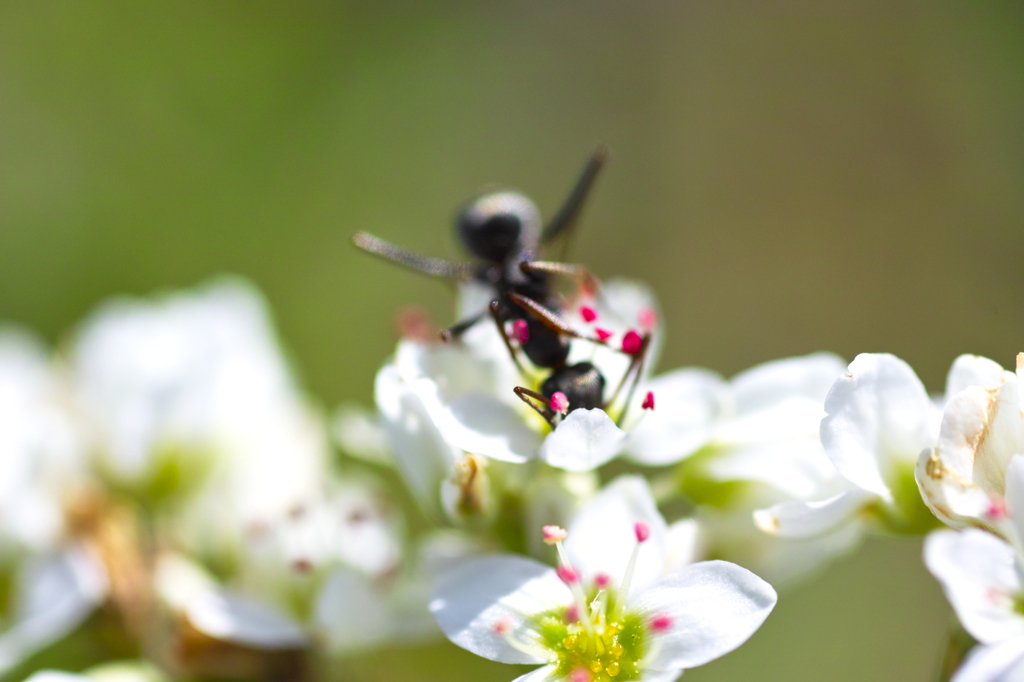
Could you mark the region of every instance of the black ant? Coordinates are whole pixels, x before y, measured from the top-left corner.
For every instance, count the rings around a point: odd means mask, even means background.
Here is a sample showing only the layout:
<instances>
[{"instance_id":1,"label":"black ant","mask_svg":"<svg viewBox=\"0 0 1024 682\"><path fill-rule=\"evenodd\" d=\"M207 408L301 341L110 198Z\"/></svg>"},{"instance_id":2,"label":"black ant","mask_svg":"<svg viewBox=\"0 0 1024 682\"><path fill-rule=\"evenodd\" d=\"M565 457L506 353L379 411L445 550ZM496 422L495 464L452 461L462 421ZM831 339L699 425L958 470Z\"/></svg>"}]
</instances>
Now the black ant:
<instances>
[{"instance_id":1,"label":"black ant","mask_svg":"<svg viewBox=\"0 0 1024 682\"><path fill-rule=\"evenodd\" d=\"M523 387L514 388L516 395L544 417L553 428L564 414L579 408L606 408L614 402L631 374L636 375L624 405L628 407L640 375L650 336L629 332L623 340L623 351L632 357L628 370L609 401L603 402L605 378L590 361L567 365L571 339L581 339L607 346L606 338L590 338L575 331L558 317L559 303L551 288L550 275L574 276L589 289L596 290L596 279L581 266L534 259L539 249L573 230L597 175L607 159L607 149L600 145L589 159L571 193L551 222L542 227L538 207L528 198L516 192L501 191L485 194L469 202L457 215L455 228L459 240L478 261L469 263L455 262L414 253L361 231L352 238L359 249L428 275L452 280L476 280L492 286L497 294L486 311L462 320L440 334L444 342L457 338L490 313L517 367L526 374L504 324L512 322L512 336L535 367L553 370L541 385L539 393ZM620 424L627 412L624 407L618 418Z\"/></svg>"}]
</instances>

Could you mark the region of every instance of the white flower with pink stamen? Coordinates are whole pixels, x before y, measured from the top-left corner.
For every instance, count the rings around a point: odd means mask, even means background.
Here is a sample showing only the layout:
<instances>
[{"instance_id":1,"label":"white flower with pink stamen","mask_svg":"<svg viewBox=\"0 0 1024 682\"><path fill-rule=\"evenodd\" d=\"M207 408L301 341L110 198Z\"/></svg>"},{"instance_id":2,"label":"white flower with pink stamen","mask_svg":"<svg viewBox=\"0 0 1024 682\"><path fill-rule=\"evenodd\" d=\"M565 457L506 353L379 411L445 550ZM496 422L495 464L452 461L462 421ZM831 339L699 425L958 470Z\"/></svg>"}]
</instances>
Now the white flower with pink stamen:
<instances>
[{"instance_id":1,"label":"white flower with pink stamen","mask_svg":"<svg viewBox=\"0 0 1024 682\"><path fill-rule=\"evenodd\" d=\"M1010 682L1024 677L1024 546L1024 455L1015 455L1005 472L1005 493L1008 516L1002 515L999 530L1008 542L984 530L971 528L961 531L945 530L933 531L925 541L924 560L929 570L940 582L964 629L979 642L953 677L953 682Z\"/></svg>"},{"instance_id":2,"label":"white flower with pink stamen","mask_svg":"<svg viewBox=\"0 0 1024 682\"><path fill-rule=\"evenodd\" d=\"M662 340L656 301L648 288L634 282L612 281L604 285L599 294L585 293L580 300L567 304L560 314L569 326L581 334L604 343L573 340L567 364L591 362L603 376L606 408L586 409L572 404L564 393L557 392L546 403L554 415L554 428L513 393L517 385L535 392L550 372L533 368L522 358L525 373L520 373L492 322L479 322L457 341L443 345L403 339L393 361L377 374L376 397L398 466L427 508L436 507L437 487L467 453L505 462L521 463L539 458L551 466L569 471L588 471L601 466L623 451L628 436L616 421L625 405L632 377L645 376L656 361ZM528 326L520 320L509 323L505 330L514 345L527 342ZM643 361L620 390L615 391L649 335ZM464 318L479 311L485 296L461 307ZM473 287L464 287L464 292L473 295ZM632 411L641 412L639 401Z\"/></svg>"},{"instance_id":3,"label":"white flower with pink stamen","mask_svg":"<svg viewBox=\"0 0 1024 682\"><path fill-rule=\"evenodd\" d=\"M544 530L545 539L558 549L558 569L517 555L486 556L467 561L443 574L436 583L431 608L442 630L455 644L494 661L544 666L520 678L518 682L548 680L600 682L635 680L666 682L676 679L682 670L702 665L739 647L758 629L777 602L773 588L748 570L724 561L700 562L668 574L668 531L642 478L625 476L609 485L582 510L567 531L552 526Z\"/></svg>"}]
</instances>

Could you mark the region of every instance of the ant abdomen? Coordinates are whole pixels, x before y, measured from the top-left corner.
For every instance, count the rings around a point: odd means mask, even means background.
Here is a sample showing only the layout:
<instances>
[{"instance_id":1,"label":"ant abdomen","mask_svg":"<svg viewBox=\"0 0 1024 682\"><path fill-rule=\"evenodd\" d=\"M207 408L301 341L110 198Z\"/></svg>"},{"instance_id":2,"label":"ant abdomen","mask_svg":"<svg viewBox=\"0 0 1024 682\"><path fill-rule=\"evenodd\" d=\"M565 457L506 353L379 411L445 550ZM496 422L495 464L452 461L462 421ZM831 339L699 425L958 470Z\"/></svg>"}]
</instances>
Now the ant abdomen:
<instances>
[{"instance_id":1,"label":"ant abdomen","mask_svg":"<svg viewBox=\"0 0 1024 682\"><path fill-rule=\"evenodd\" d=\"M601 373L592 363L584 361L555 371L541 386L541 394L550 401L551 397L557 392L563 393L568 400L570 413L573 409L583 408L588 409L601 408L603 404L603 396L605 380Z\"/></svg>"},{"instance_id":2,"label":"ant abdomen","mask_svg":"<svg viewBox=\"0 0 1024 682\"><path fill-rule=\"evenodd\" d=\"M530 199L516 192L504 191L484 195L472 201L459 212L456 221L457 238L475 256L495 264L504 264L524 248L530 249L538 243L541 229L540 211Z\"/></svg>"},{"instance_id":3,"label":"ant abdomen","mask_svg":"<svg viewBox=\"0 0 1024 682\"><path fill-rule=\"evenodd\" d=\"M542 368L553 368L563 366L570 353L570 340L563 335L530 316L526 316L528 341L521 344L521 349L534 366Z\"/></svg>"}]
</instances>

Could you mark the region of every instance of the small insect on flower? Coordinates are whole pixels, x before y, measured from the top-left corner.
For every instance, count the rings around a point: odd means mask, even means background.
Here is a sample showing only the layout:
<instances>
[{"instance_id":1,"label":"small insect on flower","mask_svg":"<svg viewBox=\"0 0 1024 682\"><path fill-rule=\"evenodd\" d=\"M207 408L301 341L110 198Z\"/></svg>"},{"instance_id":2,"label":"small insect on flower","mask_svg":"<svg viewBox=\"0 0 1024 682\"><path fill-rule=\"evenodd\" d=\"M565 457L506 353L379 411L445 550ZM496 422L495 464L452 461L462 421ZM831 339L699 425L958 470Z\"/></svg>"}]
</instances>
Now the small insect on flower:
<instances>
[{"instance_id":1,"label":"small insect on flower","mask_svg":"<svg viewBox=\"0 0 1024 682\"><path fill-rule=\"evenodd\" d=\"M777 598L772 587L744 568L722 561L699 562L665 575L667 531L646 484L640 477L624 477L610 484L583 509L567 531L551 525L543 529L545 541L557 548L558 569L515 555L476 557L450 569L437 581L430 607L443 631L454 643L489 659L505 663L545 665L522 679L605 682L665 679L664 674L701 665L738 647L758 628L773 608ZM495 624L508 622L514 625L498 628Z\"/></svg>"}]
</instances>

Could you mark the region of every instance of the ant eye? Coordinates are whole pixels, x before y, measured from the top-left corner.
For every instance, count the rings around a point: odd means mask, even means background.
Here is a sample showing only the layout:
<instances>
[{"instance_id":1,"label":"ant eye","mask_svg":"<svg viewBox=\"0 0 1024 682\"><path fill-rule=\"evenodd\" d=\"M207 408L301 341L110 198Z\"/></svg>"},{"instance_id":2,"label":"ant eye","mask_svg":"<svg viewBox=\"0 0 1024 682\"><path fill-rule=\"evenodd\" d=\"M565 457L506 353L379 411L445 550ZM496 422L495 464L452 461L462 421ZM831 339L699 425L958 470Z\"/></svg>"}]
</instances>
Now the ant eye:
<instances>
[{"instance_id":1,"label":"ant eye","mask_svg":"<svg viewBox=\"0 0 1024 682\"><path fill-rule=\"evenodd\" d=\"M503 263L523 246L531 246L538 241L540 229L540 218L538 210L531 200L520 194L511 192L501 192L483 196L473 201L460 212L457 219L456 228L458 238L473 255L494 263Z\"/></svg>"}]
</instances>

